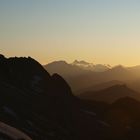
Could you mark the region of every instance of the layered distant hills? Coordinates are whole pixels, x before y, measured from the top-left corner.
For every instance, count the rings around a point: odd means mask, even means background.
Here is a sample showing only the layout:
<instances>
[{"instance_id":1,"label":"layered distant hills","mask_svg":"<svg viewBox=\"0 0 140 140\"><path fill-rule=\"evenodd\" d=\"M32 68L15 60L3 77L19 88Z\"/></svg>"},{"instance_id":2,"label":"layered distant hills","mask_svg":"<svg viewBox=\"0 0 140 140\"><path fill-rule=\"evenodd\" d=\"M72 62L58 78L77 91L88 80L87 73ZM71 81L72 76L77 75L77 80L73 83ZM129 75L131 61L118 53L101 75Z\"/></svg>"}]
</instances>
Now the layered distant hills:
<instances>
[{"instance_id":1,"label":"layered distant hills","mask_svg":"<svg viewBox=\"0 0 140 140\"><path fill-rule=\"evenodd\" d=\"M89 63L85 61L80 61L76 60L72 63L70 63L70 64L65 61L55 61L44 66L50 73L56 73L56 72L69 77L70 76L76 75L84 73L88 71L97 72L103 72L110 69L112 67L108 65L96 64L95 65L91 63Z\"/></svg>"},{"instance_id":2,"label":"layered distant hills","mask_svg":"<svg viewBox=\"0 0 140 140\"><path fill-rule=\"evenodd\" d=\"M67 62L63 61L56 61L46 65L43 67L52 74L54 73L58 73L59 74L66 79L66 80L70 85L75 94L78 94L86 90L86 91L91 90L97 90L97 85L101 85L100 86L100 89L99 86L98 86L98 90L112 86L119 83L123 83L127 85L131 88L139 92L140 92L140 66L129 67L125 67L120 65L113 67L109 66L111 65L106 65L98 64L94 65L94 64L83 61L79 61L75 60L73 63L69 64ZM103 87L101 86L102 84L103 86Z\"/></svg>"},{"instance_id":3,"label":"layered distant hills","mask_svg":"<svg viewBox=\"0 0 140 140\"><path fill-rule=\"evenodd\" d=\"M133 90L129 88L125 85L114 85L114 86L98 91L88 91L83 93L79 95L80 98L88 100L99 101L103 101L108 103L112 103L118 100L119 99L127 97L131 97L132 98L140 101L140 93L136 92Z\"/></svg>"}]
</instances>

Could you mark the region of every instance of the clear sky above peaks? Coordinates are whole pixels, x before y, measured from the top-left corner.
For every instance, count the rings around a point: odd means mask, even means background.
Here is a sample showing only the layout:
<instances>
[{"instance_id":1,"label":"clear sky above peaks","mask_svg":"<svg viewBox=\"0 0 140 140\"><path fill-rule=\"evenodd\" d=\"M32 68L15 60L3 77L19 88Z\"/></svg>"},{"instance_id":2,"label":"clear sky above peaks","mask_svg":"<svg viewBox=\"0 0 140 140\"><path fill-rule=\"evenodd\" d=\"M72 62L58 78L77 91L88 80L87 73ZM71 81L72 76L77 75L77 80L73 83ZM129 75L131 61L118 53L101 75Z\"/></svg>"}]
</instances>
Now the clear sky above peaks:
<instances>
[{"instance_id":1,"label":"clear sky above peaks","mask_svg":"<svg viewBox=\"0 0 140 140\"><path fill-rule=\"evenodd\" d=\"M140 0L0 0L0 52L6 55L7 57L12 56L31 56L33 57L43 64L56 60L65 60L71 63L74 59L85 60L90 62L108 64L114 65L119 64L128 65L126 66L140 64Z\"/></svg>"}]
</instances>

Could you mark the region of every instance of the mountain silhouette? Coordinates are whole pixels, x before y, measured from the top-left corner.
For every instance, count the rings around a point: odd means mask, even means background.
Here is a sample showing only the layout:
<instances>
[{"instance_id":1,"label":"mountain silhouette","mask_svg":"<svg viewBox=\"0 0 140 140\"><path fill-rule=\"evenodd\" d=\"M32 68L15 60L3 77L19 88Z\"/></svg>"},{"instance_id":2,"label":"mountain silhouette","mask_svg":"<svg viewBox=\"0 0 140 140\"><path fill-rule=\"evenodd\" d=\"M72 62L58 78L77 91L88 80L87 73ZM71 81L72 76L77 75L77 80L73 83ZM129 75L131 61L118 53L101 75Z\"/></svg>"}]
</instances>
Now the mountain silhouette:
<instances>
[{"instance_id":1,"label":"mountain silhouette","mask_svg":"<svg viewBox=\"0 0 140 140\"><path fill-rule=\"evenodd\" d=\"M82 74L86 72L83 68L82 70L79 66L69 64L65 61L55 61L53 62L48 64L43 67L51 74L57 73L62 76L66 78L69 77L77 76L78 75Z\"/></svg>"},{"instance_id":2,"label":"mountain silhouette","mask_svg":"<svg viewBox=\"0 0 140 140\"><path fill-rule=\"evenodd\" d=\"M71 64L66 63L68 62L63 61L59 61L53 62L49 64L44 66L44 68L52 74L55 73L57 73L64 77L64 79L68 82L72 89L72 90L75 94L79 94L81 91L90 87L95 87L95 91L96 89L96 85L100 85L103 83L108 83L112 81L120 81L131 87L131 88L140 92L139 86L135 86L135 85L139 85L139 81L138 83L135 82L139 80L140 78L140 68L139 66L129 67L125 67L121 65L115 66L116 67L111 67L108 65L104 65L100 64L94 65L94 64L83 61L80 61L76 60Z\"/></svg>"},{"instance_id":3,"label":"mountain silhouette","mask_svg":"<svg viewBox=\"0 0 140 140\"><path fill-rule=\"evenodd\" d=\"M140 93L138 93L133 90L129 88L125 85L114 85L114 86L98 91L91 91L83 93L79 95L81 98L89 100L93 100L102 101L110 103L114 102L119 99L122 98L126 97L130 97L140 101Z\"/></svg>"},{"instance_id":4,"label":"mountain silhouette","mask_svg":"<svg viewBox=\"0 0 140 140\"><path fill-rule=\"evenodd\" d=\"M111 87L117 85L121 85L125 83L120 81L114 80L111 81L105 82L97 84L94 85L86 88L84 88L79 91L77 91L77 95L84 92L97 91L98 91Z\"/></svg>"},{"instance_id":5,"label":"mountain silhouette","mask_svg":"<svg viewBox=\"0 0 140 140\"><path fill-rule=\"evenodd\" d=\"M63 76L67 77L71 76L78 75L85 73L89 71L97 72L101 72L106 71L110 69L110 66L108 65L97 64L89 63L83 60L81 61L75 60L74 62L69 64L65 61L55 61L44 66L47 71L52 74L55 73L57 73Z\"/></svg>"},{"instance_id":6,"label":"mountain silhouette","mask_svg":"<svg viewBox=\"0 0 140 140\"><path fill-rule=\"evenodd\" d=\"M38 140L46 140L44 139L53 140L63 139L72 140L86 140L84 139L90 140L94 138L100 139L106 135L106 126L98 122L95 117L91 117L88 111L88 105L73 95L70 87L67 83L62 77L57 74L50 75L38 62L31 58L20 57L20 58L15 57L11 58L5 58L2 54L0 57L0 74L1 78L0 83L0 120L2 124L0 122L0 133L2 133L1 138L5 135L13 140L13 135L10 133L14 131L20 134L15 136L19 139L25 139L25 136L31 139ZM6 133L4 132L4 128L1 127L3 123L6 130L7 129ZM102 136L98 134L101 132ZM23 132L26 136L22 135Z\"/></svg>"}]
</instances>

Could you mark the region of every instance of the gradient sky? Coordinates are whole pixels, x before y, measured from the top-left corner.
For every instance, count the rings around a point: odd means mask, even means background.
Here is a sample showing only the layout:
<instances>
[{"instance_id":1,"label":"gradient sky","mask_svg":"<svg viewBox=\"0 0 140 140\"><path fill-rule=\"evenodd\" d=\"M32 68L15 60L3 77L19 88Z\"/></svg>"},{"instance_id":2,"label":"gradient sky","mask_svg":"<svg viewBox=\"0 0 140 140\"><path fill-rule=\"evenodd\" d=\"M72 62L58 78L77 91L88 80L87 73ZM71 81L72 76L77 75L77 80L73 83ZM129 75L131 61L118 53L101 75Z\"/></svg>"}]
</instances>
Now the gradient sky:
<instances>
[{"instance_id":1,"label":"gradient sky","mask_svg":"<svg viewBox=\"0 0 140 140\"><path fill-rule=\"evenodd\" d=\"M95 63L109 64L114 65L118 64L122 64L127 66L132 65L136 65L140 64L140 0L0 0L0 53L2 53L8 57L11 56L31 56L36 59L43 64L50 62L54 60L67 60L69 63L76 59L80 60L84 60Z\"/></svg>"}]
</instances>

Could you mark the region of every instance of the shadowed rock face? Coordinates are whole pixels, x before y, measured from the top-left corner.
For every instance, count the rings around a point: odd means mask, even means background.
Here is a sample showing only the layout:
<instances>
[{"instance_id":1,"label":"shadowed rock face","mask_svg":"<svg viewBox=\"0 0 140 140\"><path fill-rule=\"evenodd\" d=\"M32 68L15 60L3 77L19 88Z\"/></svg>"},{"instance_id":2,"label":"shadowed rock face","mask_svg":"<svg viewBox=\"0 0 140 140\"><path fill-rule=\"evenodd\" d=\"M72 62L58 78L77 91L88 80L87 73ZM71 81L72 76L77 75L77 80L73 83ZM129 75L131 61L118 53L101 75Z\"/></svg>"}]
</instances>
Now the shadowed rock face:
<instances>
[{"instance_id":1,"label":"shadowed rock face","mask_svg":"<svg viewBox=\"0 0 140 140\"><path fill-rule=\"evenodd\" d=\"M30 58L10 58L6 59L3 55L3 57L0 57L0 65L1 69L0 70L0 74L3 79L3 81L9 82L10 83L21 88L26 88L31 89L34 83L33 82L41 81L40 84L40 86L43 86L43 81L47 81L49 84L50 78L50 77L49 73L46 72L38 62L33 59L29 57Z\"/></svg>"},{"instance_id":2,"label":"shadowed rock face","mask_svg":"<svg viewBox=\"0 0 140 140\"><path fill-rule=\"evenodd\" d=\"M55 96L63 96L61 97L66 96L72 96L72 92L70 87L62 77L57 74L53 74L55 75L52 75L52 78L54 86L54 90L58 89L57 90L56 92L59 93ZM65 93L67 94L62 94Z\"/></svg>"},{"instance_id":3,"label":"shadowed rock face","mask_svg":"<svg viewBox=\"0 0 140 140\"><path fill-rule=\"evenodd\" d=\"M68 86L62 78L58 76L56 77L54 75L53 79L49 74L38 62L31 58L16 58L18 57L12 58L6 58L2 55L0 55L0 104L1 112L0 119L5 121L10 124L20 129L27 129L27 133L28 133L32 130L33 131L31 134L33 138L39 139L41 140L46 134L40 134L40 130L43 133L45 130L43 126L40 126L42 122L44 121L39 118L45 117L44 113L48 114L52 114L47 116L51 119L51 115L56 111L51 109L56 109L55 106L53 96L61 96L63 97L63 94L68 94L66 93L71 94L70 88L67 89ZM10 110L5 113L2 107L6 107L5 106ZM66 85L65 91L63 91L63 87L61 86L65 86ZM58 77L58 81L59 86L57 86L57 77ZM28 124L28 118L29 120L31 124ZM36 136L35 134L36 133L40 136ZM61 91L61 95L59 93L59 91ZM11 112L17 112L12 114ZM47 118L43 120L47 121ZM44 122L44 126L46 126L45 122ZM37 129L39 129L39 132L37 132ZM55 128L57 125L53 127ZM12 115L15 114L17 115Z\"/></svg>"}]
</instances>

